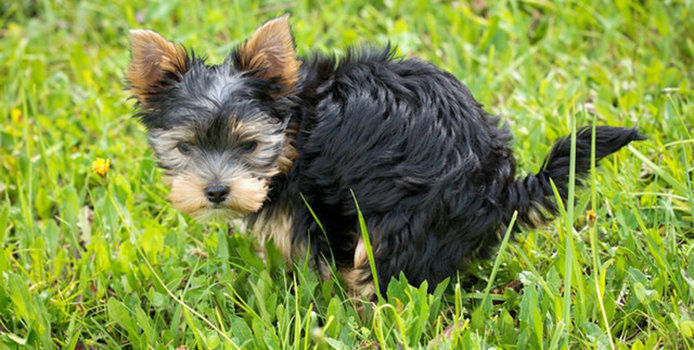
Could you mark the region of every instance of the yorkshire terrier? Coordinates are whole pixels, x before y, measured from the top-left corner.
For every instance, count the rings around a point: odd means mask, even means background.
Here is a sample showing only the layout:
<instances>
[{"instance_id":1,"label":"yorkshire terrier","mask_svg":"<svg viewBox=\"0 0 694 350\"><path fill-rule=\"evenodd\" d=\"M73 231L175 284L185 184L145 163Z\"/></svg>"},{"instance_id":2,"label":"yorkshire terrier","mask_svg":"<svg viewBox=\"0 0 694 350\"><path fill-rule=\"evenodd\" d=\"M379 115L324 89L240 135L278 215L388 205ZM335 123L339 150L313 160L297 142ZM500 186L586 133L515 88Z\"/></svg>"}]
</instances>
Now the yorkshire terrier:
<instances>
[{"instance_id":1,"label":"yorkshire terrier","mask_svg":"<svg viewBox=\"0 0 694 350\"><path fill-rule=\"evenodd\" d=\"M220 64L215 66L151 30L131 30L132 57L126 75L140 111L136 114L147 128L147 138L171 188L170 199L174 206L196 218L243 218L262 244L272 240L287 261L308 258L323 275L329 275L332 261L352 294L373 299L375 288L359 223L356 202L365 220L382 293L391 277L403 272L414 286L426 280L432 287L474 259L488 258L516 211L520 227L538 227L558 212L551 181L563 200L568 194L571 140L568 136L555 142L538 173L516 179L516 163L511 149L512 133L498 118L487 113L458 78L422 60L397 58L389 47L376 50L367 48L353 49L341 60L321 55L305 58L297 57L287 15L264 23ZM596 161L643 137L636 129L599 126L579 128L575 142L575 172L578 178L590 171L592 138Z\"/></svg>"}]
</instances>

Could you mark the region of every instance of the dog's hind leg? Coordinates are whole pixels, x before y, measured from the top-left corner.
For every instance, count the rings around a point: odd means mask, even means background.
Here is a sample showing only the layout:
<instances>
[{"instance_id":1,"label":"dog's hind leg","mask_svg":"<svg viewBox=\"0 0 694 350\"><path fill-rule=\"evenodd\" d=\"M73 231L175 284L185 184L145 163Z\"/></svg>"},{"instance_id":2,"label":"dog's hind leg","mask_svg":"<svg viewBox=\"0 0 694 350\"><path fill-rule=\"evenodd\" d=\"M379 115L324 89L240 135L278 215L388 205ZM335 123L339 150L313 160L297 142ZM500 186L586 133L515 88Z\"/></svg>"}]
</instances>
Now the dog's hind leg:
<instances>
[{"instance_id":1,"label":"dog's hind leg","mask_svg":"<svg viewBox=\"0 0 694 350\"><path fill-rule=\"evenodd\" d=\"M354 263L353 268L341 272L346 285L348 293L355 297L362 298L370 301L374 301L376 295L375 292L375 287L369 264L366 247L362 238L360 237L354 253Z\"/></svg>"}]
</instances>

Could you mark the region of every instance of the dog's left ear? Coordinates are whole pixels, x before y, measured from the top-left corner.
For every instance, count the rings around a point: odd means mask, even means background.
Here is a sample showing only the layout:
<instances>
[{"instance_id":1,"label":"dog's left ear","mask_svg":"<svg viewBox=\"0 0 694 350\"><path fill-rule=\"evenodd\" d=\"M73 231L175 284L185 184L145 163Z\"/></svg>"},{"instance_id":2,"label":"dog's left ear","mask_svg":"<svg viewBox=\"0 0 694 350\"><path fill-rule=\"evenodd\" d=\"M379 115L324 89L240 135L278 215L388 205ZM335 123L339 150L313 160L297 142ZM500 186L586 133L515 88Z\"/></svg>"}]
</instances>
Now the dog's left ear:
<instances>
[{"instance_id":1,"label":"dog's left ear","mask_svg":"<svg viewBox=\"0 0 694 350\"><path fill-rule=\"evenodd\" d=\"M283 87L282 94L287 94L293 89L298 79L299 68L302 63L296 59L296 53L289 25L289 14L282 16L267 22L257 29L238 51L237 62L242 70L251 70L255 76L264 79L275 79Z\"/></svg>"}]
</instances>

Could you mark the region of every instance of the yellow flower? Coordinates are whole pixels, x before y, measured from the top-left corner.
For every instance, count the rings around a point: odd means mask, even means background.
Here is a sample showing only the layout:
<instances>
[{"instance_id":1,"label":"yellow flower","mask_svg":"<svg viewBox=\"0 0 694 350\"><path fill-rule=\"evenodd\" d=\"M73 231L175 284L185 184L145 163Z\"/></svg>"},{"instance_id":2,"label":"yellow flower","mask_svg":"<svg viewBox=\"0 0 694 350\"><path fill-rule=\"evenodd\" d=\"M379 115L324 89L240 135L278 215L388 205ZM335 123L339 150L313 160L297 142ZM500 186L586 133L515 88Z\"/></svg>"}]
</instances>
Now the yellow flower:
<instances>
[{"instance_id":1,"label":"yellow flower","mask_svg":"<svg viewBox=\"0 0 694 350\"><path fill-rule=\"evenodd\" d=\"M110 166L110 159L106 159L98 158L91 164L92 171L96 174L101 175L99 176L104 176L108 173Z\"/></svg>"},{"instance_id":2,"label":"yellow flower","mask_svg":"<svg viewBox=\"0 0 694 350\"><path fill-rule=\"evenodd\" d=\"M22 116L22 113L20 109L16 108L12 108L11 111L11 119L13 123L19 123Z\"/></svg>"},{"instance_id":3,"label":"yellow flower","mask_svg":"<svg viewBox=\"0 0 694 350\"><path fill-rule=\"evenodd\" d=\"M15 137L21 137L22 135L21 131L16 128L21 129L22 117L22 111L16 108L12 108L10 112L11 119L11 123L6 124L4 128L5 132Z\"/></svg>"},{"instance_id":4,"label":"yellow flower","mask_svg":"<svg viewBox=\"0 0 694 350\"><path fill-rule=\"evenodd\" d=\"M588 210L585 212L587 220L592 221L596 220L597 219L597 215L596 215L595 211L591 210Z\"/></svg>"}]
</instances>

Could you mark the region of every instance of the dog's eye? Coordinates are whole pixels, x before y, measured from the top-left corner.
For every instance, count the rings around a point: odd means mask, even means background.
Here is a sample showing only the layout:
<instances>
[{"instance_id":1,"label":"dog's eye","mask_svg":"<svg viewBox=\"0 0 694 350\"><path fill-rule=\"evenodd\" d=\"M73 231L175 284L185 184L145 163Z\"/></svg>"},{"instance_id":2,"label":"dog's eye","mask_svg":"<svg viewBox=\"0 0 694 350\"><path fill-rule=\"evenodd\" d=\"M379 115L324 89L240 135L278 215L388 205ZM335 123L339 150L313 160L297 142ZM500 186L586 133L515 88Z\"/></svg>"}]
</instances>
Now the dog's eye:
<instances>
[{"instance_id":1,"label":"dog's eye","mask_svg":"<svg viewBox=\"0 0 694 350\"><path fill-rule=\"evenodd\" d=\"M257 142L253 141L249 141L242 144L238 147L244 152L252 152L257 146Z\"/></svg>"},{"instance_id":2,"label":"dog's eye","mask_svg":"<svg viewBox=\"0 0 694 350\"><path fill-rule=\"evenodd\" d=\"M192 149L190 143L184 142L179 142L177 145L177 150L178 148L179 152L185 155L189 155L191 153Z\"/></svg>"}]
</instances>

